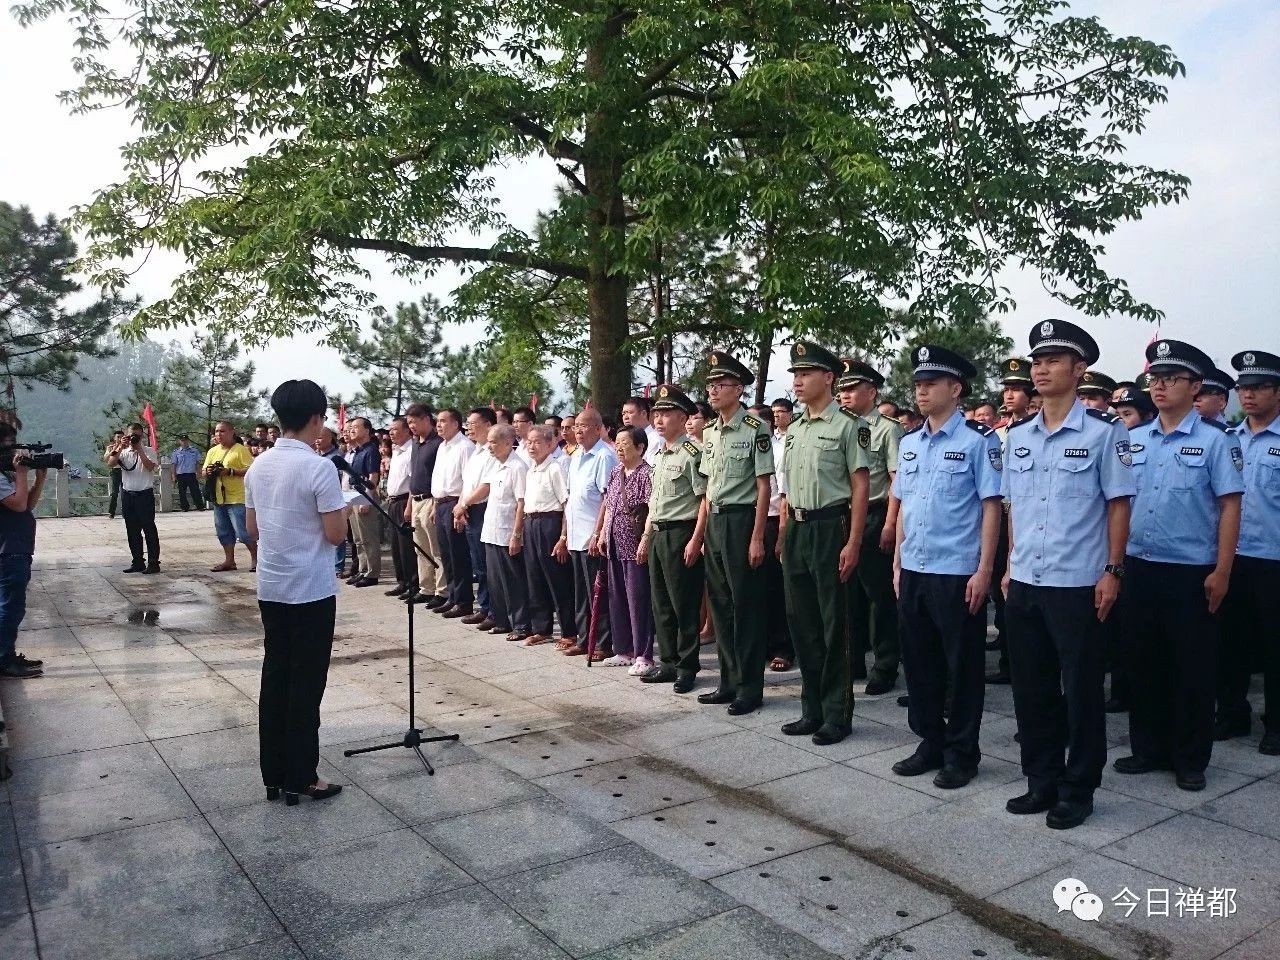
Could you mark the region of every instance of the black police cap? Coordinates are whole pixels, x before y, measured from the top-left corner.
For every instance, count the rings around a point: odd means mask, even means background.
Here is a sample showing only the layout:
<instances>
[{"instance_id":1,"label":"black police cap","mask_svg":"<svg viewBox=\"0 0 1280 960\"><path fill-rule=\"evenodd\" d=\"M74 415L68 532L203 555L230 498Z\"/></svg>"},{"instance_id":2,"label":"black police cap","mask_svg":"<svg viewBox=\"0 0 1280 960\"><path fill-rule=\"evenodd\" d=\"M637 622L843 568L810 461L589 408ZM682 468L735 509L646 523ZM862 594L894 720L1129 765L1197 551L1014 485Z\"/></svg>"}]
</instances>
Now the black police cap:
<instances>
[{"instance_id":1,"label":"black police cap","mask_svg":"<svg viewBox=\"0 0 1280 960\"><path fill-rule=\"evenodd\" d=\"M1201 380L1214 369L1212 360L1202 351L1190 344L1182 341L1169 339L1160 339L1148 345L1145 352L1149 372L1155 375L1162 373L1172 373L1180 371L1188 373L1196 380Z\"/></svg>"},{"instance_id":2,"label":"black police cap","mask_svg":"<svg viewBox=\"0 0 1280 960\"><path fill-rule=\"evenodd\" d=\"M911 360L913 367L913 380L930 380L945 376L949 376L961 381L965 386L967 392L969 382L977 375L976 369L971 362L959 354L947 348L931 344L916 346L912 351Z\"/></svg>"},{"instance_id":3,"label":"black police cap","mask_svg":"<svg viewBox=\"0 0 1280 960\"><path fill-rule=\"evenodd\" d=\"M1236 354L1230 362L1238 374L1236 381L1238 387L1257 386L1272 383L1280 383L1280 357L1275 354L1258 350L1248 350Z\"/></svg>"},{"instance_id":4,"label":"black police cap","mask_svg":"<svg viewBox=\"0 0 1280 960\"><path fill-rule=\"evenodd\" d=\"M1205 374L1202 380L1201 393L1210 392L1215 392L1228 395L1235 386L1235 379L1220 369L1215 367Z\"/></svg>"},{"instance_id":5,"label":"black police cap","mask_svg":"<svg viewBox=\"0 0 1280 960\"><path fill-rule=\"evenodd\" d=\"M1055 319L1049 319L1033 326L1029 338L1030 356L1068 352L1073 353L1082 358L1088 366L1096 363L1100 355L1100 351L1096 342L1084 329L1072 323Z\"/></svg>"},{"instance_id":6,"label":"black police cap","mask_svg":"<svg viewBox=\"0 0 1280 960\"><path fill-rule=\"evenodd\" d=\"M1133 384L1121 384L1112 398L1111 405L1114 409L1127 405L1136 407L1144 416L1156 413L1156 409L1148 393L1142 391Z\"/></svg>"}]
</instances>

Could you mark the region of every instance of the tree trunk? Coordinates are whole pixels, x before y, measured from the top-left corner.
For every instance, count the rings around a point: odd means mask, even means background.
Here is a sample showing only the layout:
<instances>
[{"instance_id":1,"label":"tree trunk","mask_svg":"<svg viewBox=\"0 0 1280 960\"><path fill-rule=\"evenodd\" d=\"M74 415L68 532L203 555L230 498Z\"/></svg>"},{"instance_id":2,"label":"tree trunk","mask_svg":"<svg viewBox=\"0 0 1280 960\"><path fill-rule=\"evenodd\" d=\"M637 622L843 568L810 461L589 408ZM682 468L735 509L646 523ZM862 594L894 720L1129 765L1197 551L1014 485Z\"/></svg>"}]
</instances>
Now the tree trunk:
<instances>
[{"instance_id":1,"label":"tree trunk","mask_svg":"<svg viewBox=\"0 0 1280 960\"><path fill-rule=\"evenodd\" d=\"M754 389L755 395L754 403L759 404L766 403L765 397L773 344L774 331L771 325L763 324L758 338L756 355L757 378Z\"/></svg>"}]
</instances>

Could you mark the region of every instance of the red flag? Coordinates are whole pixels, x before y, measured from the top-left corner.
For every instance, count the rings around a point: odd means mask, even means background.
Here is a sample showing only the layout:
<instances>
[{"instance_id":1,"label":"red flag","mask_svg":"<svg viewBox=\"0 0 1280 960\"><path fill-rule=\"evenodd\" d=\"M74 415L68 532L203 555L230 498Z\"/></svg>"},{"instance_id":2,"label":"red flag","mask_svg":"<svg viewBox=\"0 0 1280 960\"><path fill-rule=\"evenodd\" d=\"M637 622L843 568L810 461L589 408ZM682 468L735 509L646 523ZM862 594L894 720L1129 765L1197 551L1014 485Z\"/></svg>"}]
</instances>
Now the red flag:
<instances>
[{"instance_id":1,"label":"red flag","mask_svg":"<svg viewBox=\"0 0 1280 960\"><path fill-rule=\"evenodd\" d=\"M584 410L586 409L590 409L591 405L591 401L589 397L585 402L584 406Z\"/></svg>"},{"instance_id":2,"label":"red flag","mask_svg":"<svg viewBox=\"0 0 1280 960\"><path fill-rule=\"evenodd\" d=\"M531 409L535 412L537 411L538 401L538 396L536 392L531 395L529 404Z\"/></svg>"},{"instance_id":3,"label":"red flag","mask_svg":"<svg viewBox=\"0 0 1280 960\"><path fill-rule=\"evenodd\" d=\"M158 451L159 446L158 441L158 435L156 423L151 403L147 400L142 415L143 419L149 429L149 445L153 450Z\"/></svg>"},{"instance_id":4,"label":"red flag","mask_svg":"<svg viewBox=\"0 0 1280 960\"><path fill-rule=\"evenodd\" d=\"M346 420L346 415L345 404L340 404L338 411L338 431L341 432L345 430Z\"/></svg>"},{"instance_id":5,"label":"red flag","mask_svg":"<svg viewBox=\"0 0 1280 960\"><path fill-rule=\"evenodd\" d=\"M643 395L646 399L650 397L651 385L645 384L644 391Z\"/></svg>"},{"instance_id":6,"label":"red flag","mask_svg":"<svg viewBox=\"0 0 1280 960\"><path fill-rule=\"evenodd\" d=\"M1158 328L1157 330L1147 345L1149 347L1160 339L1160 332ZM1144 364L1144 372L1149 372L1150 366L1150 361L1146 361Z\"/></svg>"}]
</instances>

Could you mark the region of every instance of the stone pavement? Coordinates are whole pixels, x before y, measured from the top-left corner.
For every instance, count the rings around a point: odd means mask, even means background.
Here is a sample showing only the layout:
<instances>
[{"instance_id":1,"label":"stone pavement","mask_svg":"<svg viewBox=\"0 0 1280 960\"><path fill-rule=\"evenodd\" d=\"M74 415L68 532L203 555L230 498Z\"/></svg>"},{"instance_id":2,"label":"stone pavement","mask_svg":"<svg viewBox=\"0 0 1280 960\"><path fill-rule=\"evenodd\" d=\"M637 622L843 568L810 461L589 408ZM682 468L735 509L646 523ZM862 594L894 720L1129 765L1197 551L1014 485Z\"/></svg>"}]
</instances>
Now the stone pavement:
<instances>
[{"instance_id":1,"label":"stone pavement","mask_svg":"<svg viewBox=\"0 0 1280 960\"><path fill-rule=\"evenodd\" d=\"M1125 778L1108 771L1092 819L1076 831L1050 832L1040 818L1005 815L1003 801L1022 790L1009 688L988 686L981 775L968 789L944 793L924 778L896 779L888 768L914 747L897 694L857 700L853 737L830 749L779 734L779 724L796 716L797 675L771 675L765 709L742 719L544 648L523 649L430 614L419 614L418 716L431 728L461 733L461 744L433 744L434 778L404 749L345 759L341 748L395 738L407 727L404 608L374 589L341 588L337 642L322 713L323 776L348 785L339 799L289 808L264 801L255 758L260 635L250 573L207 574L219 555L208 514L161 516L164 573L126 578L123 526L106 518L43 520L21 649L48 662L44 679L0 684L14 771L0 793L0 958L91 958L496 958L587 957L635 960L867 958L1162 957L1273 960L1280 955L1280 759L1257 755L1256 738L1216 745L1205 793L1184 794L1164 775ZM1071 876L1103 900L1102 920L1089 923L1053 906L1053 887ZM1125 719L1111 717L1112 756L1124 754ZM1127 889L1145 901L1129 915L1113 899ZM1168 891L1170 917L1146 915L1161 892Z\"/></svg>"}]
</instances>

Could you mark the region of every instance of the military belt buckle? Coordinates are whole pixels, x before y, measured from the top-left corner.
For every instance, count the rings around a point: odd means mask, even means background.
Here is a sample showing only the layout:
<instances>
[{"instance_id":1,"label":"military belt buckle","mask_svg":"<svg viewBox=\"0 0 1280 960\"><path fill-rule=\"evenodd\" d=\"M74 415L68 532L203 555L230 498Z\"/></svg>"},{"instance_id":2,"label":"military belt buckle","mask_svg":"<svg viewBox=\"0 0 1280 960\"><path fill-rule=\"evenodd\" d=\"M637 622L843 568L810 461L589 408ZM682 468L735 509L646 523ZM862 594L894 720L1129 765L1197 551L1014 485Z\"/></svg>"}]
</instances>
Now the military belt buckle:
<instances>
[{"instance_id":1,"label":"military belt buckle","mask_svg":"<svg viewBox=\"0 0 1280 960\"><path fill-rule=\"evenodd\" d=\"M718 515L721 511L721 504L711 503L711 513Z\"/></svg>"},{"instance_id":2,"label":"military belt buckle","mask_svg":"<svg viewBox=\"0 0 1280 960\"><path fill-rule=\"evenodd\" d=\"M792 508L793 518L794 519L799 522L805 522L806 518L806 514L810 511L802 508Z\"/></svg>"}]
</instances>

